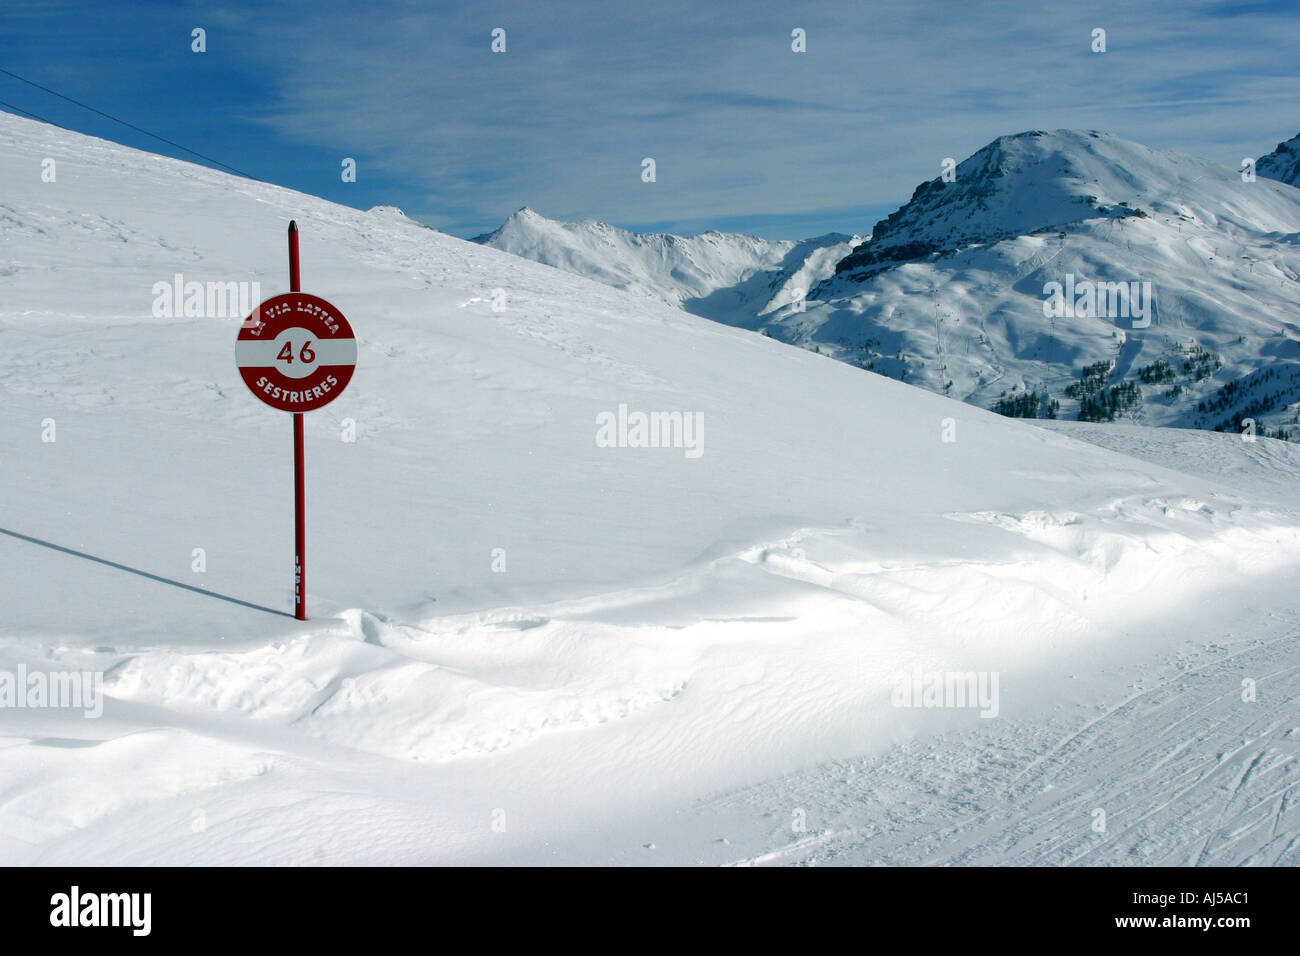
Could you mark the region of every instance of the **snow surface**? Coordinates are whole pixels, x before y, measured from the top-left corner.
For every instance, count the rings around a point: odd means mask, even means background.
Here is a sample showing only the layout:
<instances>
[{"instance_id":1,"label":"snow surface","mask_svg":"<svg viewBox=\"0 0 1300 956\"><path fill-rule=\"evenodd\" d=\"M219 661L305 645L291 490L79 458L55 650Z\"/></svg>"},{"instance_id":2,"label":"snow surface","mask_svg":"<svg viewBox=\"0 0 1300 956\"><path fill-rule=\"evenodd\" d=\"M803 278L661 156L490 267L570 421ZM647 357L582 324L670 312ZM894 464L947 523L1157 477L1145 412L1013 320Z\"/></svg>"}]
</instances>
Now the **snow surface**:
<instances>
[{"instance_id":1,"label":"snow surface","mask_svg":"<svg viewBox=\"0 0 1300 956\"><path fill-rule=\"evenodd\" d=\"M0 862L12 864L605 862L1300 862L1295 569L1300 553L1295 450L1277 441L1143 428L1110 431L1019 422L386 214L368 213L0 114L0 277L0 441L0 670L102 670L108 699L98 720L69 709L0 708ZM301 226L304 288L338 304L359 335L359 368L346 394L307 420L309 623L291 619L291 423L247 394L233 363L237 318L157 318L151 310L158 281L260 281L263 297L285 290L285 225ZM999 673L999 715L891 706L897 676L914 668ZM598 447L597 416L619 408L702 414L703 455L676 448ZM1258 681L1258 700L1241 701L1242 678ZM57 160L57 182L40 180L45 157ZM1106 834L1092 830L1095 807L1109 812Z\"/></svg>"}]
</instances>

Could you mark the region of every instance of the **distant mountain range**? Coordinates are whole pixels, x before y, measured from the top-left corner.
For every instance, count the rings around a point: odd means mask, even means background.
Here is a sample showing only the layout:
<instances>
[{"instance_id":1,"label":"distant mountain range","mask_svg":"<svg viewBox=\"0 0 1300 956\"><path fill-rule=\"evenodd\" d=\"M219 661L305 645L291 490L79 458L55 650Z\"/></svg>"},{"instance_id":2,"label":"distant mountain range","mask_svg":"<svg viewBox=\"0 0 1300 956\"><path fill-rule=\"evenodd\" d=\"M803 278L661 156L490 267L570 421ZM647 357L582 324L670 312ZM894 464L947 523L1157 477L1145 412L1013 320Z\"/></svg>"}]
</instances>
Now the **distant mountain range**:
<instances>
[{"instance_id":1,"label":"distant mountain range","mask_svg":"<svg viewBox=\"0 0 1300 956\"><path fill-rule=\"evenodd\" d=\"M919 185L909 201L871 229L870 238L829 235L794 243L712 232L689 238L635 233L597 222L565 223L522 209L479 242L794 344L1006 414L1136 420L1150 424L1235 429L1250 418L1258 431L1294 430L1300 396L1300 190L1296 190L1300 135L1258 161L1253 182L1233 168L1094 131L1057 130L1001 136L943 175Z\"/></svg>"},{"instance_id":2,"label":"distant mountain range","mask_svg":"<svg viewBox=\"0 0 1300 956\"><path fill-rule=\"evenodd\" d=\"M805 296L811 285L833 274L835 265L861 241L861 237L833 233L800 241L778 241L713 231L692 237L628 231L599 221L567 222L549 219L525 206L508 218L497 231L474 238L476 242L546 264L731 325L755 328L767 314L790 302L797 289Z\"/></svg>"}]
</instances>

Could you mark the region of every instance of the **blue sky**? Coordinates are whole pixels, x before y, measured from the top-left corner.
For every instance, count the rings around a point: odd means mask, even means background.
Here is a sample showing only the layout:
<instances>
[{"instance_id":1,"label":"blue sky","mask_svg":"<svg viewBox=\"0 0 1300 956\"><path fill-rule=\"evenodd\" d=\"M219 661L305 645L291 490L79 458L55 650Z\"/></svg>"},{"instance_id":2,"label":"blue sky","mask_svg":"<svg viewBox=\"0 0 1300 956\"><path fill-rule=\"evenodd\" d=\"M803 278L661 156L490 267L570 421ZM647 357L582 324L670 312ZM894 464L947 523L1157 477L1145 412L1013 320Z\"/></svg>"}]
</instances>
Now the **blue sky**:
<instances>
[{"instance_id":1,"label":"blue sky","mask_svg":"<svg viewBox=\"0 0 1300 956\"><path fill-rule=\"evenodd\" d=\"M1064 127L1102 129L1157 147L1190 151L1234 166L1300 131L1300 2L1080 2L969 0L958 2L575 2L207 3L34 3L6 0L0 7L0 66L265 180L357 207L389 203L442 230L465 237L490 230L523 204L555 219L599 218L625 227L690 233L716 228L780 238L865 231L938 172L943 157L963 158L1003 133ZM167 155L189 156L0 74L0 100L74 129ZM1092 29L1106 29L1107 53L1090 52ZM190 51L194 27L206 29L207 53ZM791 51L791 30L806 30L807 53ZM344 157L357 160L357 182L341 181ZM655 158L657 182L641 181L644 157ZM489 49L497 26L506 30L506 53Z\"/></svg>"}]
</instances>

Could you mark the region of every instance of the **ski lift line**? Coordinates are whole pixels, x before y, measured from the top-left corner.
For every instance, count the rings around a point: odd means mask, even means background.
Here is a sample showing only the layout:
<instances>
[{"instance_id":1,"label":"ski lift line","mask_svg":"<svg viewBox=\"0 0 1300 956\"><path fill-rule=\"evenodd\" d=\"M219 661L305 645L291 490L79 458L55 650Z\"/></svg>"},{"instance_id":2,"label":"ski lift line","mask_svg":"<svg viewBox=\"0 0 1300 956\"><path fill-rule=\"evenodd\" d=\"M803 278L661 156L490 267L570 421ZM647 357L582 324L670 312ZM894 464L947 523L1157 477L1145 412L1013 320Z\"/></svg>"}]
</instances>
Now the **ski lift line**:
<instances>
[{"instance_id":1,"label":"ski lift line","mask_svg":"<svg viewBox=\"0 0 1300 956\"><path fill-rule=\"evenodd\" d=\"M61 124L55 122L44 117L4 101L0 99L0 107L19 113L45 123L70 132L76 132Z\"/></svg>"},{"instance_id":2,"label":"ski lift line","mask_svg":"<svg viewBox=\"0 0 1300 956\"><path fill-rule=\"evenodd\" d=\"M29 85L147 136L248 179L256 178L234 167L151 132L131 123L74 99L3 68L0 68L0 72ZM24 110L18 111L30 116L36 116ZM51 124L67 129L59 124Z\"/></svg>"}]
</instances>

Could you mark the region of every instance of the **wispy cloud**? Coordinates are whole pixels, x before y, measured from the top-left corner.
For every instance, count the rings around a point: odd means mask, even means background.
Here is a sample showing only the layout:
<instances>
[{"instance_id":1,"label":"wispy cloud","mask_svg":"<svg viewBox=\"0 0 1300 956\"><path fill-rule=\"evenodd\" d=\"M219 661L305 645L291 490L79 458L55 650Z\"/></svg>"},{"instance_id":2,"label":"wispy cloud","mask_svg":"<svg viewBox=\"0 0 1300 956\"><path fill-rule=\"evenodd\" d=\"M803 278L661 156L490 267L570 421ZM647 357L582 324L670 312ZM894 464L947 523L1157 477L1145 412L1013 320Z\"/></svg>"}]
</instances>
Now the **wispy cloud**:
<instances>
[{"instance_id":1,"label":"wispy cloud","mask_svg":"<svg viewBox=\"0 0 1300 956\"><path fill-rule=\"evenodd\" d=\"M1265 151L1300 128L1300 79L1294 75L1300 23L1285 3L1115 2L1043 4L1026 0L844 4L841 0L757 3L658 0L653 4L598 4L585 0L444 5L410 2L360 5L326 0L307 13L274 5L225 8L221 25L237 66L269 90L269 99L242 114L312 148L358 158L360 177L382 180L409 212L464 236L493 227L521 204L563 218L599 217L622 225L678 228L743 222L768 235L827 215L821 230L865 230L873 224L852 217L898 205L949 156L960 159L999 135L1031 128L1098 128L1158 147L1184 149L1229 163ZM1107 53L1090 52L1091 30L1107 30ZM807 31L807 53L791 52L791 29ZM642 158L656 159L657 183L641 182ZM491 30L505 28L507 52L491 53Z\"/></svg>"}]
</instances>

